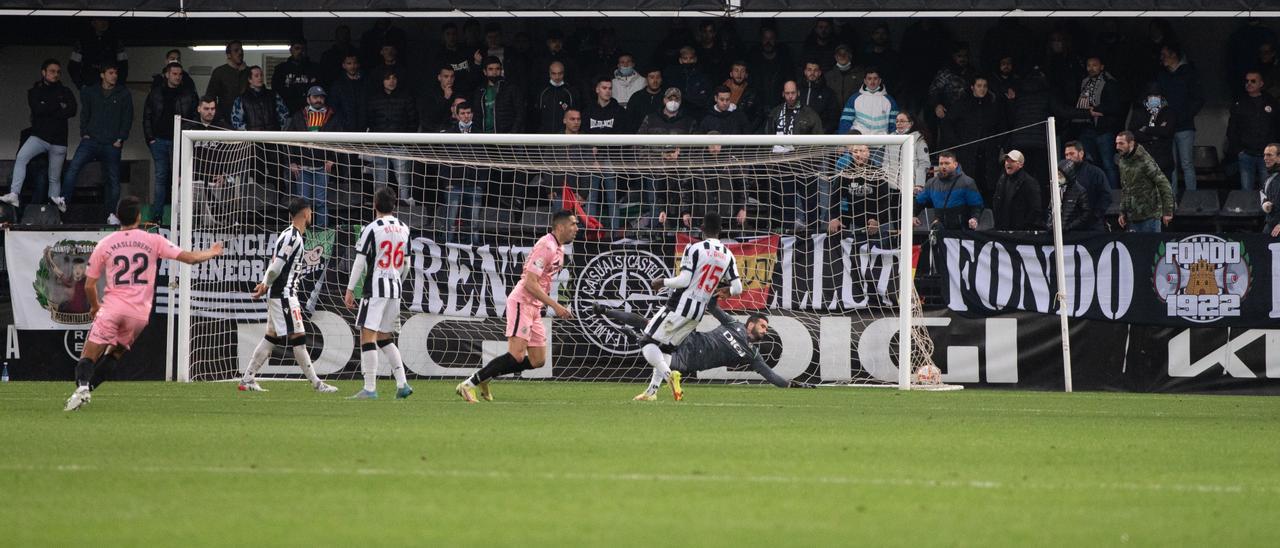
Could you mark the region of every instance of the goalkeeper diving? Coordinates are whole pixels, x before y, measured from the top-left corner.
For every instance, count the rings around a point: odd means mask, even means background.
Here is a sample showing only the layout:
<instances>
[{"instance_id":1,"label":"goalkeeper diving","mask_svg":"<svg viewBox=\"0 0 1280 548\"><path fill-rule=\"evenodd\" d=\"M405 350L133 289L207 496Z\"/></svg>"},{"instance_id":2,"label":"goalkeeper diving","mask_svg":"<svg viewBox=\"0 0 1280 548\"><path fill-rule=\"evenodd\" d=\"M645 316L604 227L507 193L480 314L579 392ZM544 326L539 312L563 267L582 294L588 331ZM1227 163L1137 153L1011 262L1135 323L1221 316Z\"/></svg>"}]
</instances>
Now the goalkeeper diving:
<instances>
[{"instance_id":1,"label":"goalkeeper diving","mask_svg":"<svg viewBox=\"0 0 1280 548\"><path fill-rule=\"evenodd\" d=\"M672 372L670 380L676 399L683 399L681 381L682 375L722 367L733 367L748 365L768 382L780 388L813 388L814 385L785 379L775 373L755 346L766 337L769 325L768 317L761 313L752 313L744 324L723 311L714 297L706 310L722 324L709 332L693 332L673 349L670 365ZM623 332L638 341L644 338L640 331L647 325L647 320L639 314L606 308L598 304L592 307L593 312L623 326ZM660 387L651 383L645 394L655 394Z\"/></svg>"}]
</instances>

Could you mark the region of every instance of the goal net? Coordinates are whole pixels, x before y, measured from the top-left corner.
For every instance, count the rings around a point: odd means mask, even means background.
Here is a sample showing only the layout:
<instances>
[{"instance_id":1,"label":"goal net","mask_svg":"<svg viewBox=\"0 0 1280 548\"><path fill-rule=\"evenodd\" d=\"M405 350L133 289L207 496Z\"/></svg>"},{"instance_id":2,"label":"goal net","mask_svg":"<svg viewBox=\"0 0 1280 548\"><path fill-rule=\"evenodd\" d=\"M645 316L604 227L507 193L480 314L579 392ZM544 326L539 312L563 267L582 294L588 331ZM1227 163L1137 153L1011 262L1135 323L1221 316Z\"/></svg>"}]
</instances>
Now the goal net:
<instances>
[{"instance_id":1,"label":"goal net","mask_svg":"<svg viewBox=\"0 0 1280 548\"><path fill-rule=\"evenodd\" d=\"M505 351L505 298L521 275L523 261L557 209L576 212L581 226L551 293L575 313L571 320L544 318L549 336L548 366L522 374L533 379L646 381L651 373L628 326L597 312L604 308L651 318L669 295L649 288L651 279L673 275L684 247L699 240L699 219L713 211L725 220L722 238L737 258L745 293L718 304L741 322L756 311L769 316L769 331L757 347L777 375L809 383L910 386L913 371L899 370L900 356L929 347L927 331L912 328L912 262L911 199L913 148L900 136L576 136L232 132L184 131L180 139L180 206L174 225L182 245L199 247L225 241L226 255L203 265L179 267L171 313L177 317L176 354L178 380L230 380L242 374L266 328L266 304L250 296L270 261L274 237L289 224L286 204L300 196L312 201L316 220L306 233L302 291L309 346L317 373L329 379L357 378L360 369L354 314L342 302L359 230L373 219L372 193L388 185L402 198L396 215L412 228L411 272L404 287L399 344L409 374L433 378L462 378ZM763 378L744 365L711 369L693 375L693 382L759 382ZM291 357L278 352L258 378L296 378L301 374ZM712 330L718 323L708 314L699 329ZM912 365L931 363L928 354L917 354Z\"/></svg>"}]
</instances>

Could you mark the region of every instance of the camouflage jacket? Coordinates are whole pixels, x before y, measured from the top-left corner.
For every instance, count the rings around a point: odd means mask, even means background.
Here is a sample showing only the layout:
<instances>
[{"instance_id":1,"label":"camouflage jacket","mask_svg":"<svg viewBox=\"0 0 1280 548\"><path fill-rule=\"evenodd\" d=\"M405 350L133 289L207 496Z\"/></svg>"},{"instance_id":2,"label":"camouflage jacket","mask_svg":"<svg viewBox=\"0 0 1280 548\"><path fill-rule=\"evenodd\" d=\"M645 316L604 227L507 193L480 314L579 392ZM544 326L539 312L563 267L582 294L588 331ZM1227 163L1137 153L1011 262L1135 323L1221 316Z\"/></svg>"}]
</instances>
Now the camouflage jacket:
<instances>
[{"instance_id":1,"label":"camouflage jacket","mask_svg":"<svg viewBox=\"0 0 1280 548\"><path fill-rule=\"evenodd\" d=\"M1170 183L1166 176L1162 173L1154 160L1142 146L1135 144L1135 151L1128 155L1117 155L1116 159L1120 174L1121 186L1123 191L1122 212L1126 217L1127 222L1131 223L1160 218L1165 215L1172 215L1174 206Z\"/></svg>"}]
</instances>

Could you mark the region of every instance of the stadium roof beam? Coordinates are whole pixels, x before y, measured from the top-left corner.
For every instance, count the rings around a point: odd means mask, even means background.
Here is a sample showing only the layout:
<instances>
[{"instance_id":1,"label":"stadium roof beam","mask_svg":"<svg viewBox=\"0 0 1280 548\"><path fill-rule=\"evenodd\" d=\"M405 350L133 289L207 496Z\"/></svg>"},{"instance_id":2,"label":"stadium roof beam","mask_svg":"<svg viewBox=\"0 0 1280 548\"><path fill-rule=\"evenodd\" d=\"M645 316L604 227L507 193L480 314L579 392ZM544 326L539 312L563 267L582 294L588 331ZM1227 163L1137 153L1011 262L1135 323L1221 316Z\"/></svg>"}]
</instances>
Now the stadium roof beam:
<instances>
[{"instance_id":1,"label":"stadium roof beam","mask_svg":"<svg viewBox=\"0 0 1280 548\"><path fill-rule=\"evenodd\" d=\"M153 18L380 18L603 18L685 18L730 17L749 19L808 19L821 17L842 18L991 18L1017 17L1024 18L1077 18L1100 17L1127 18L1247 18L1280 17L1280 11L1220 10L931 10L905 11L836 11L820 10L786 11L776 10L742 11L730 0L730 9L725 11L703 10L494 10L487 11L464 10L411 10L271 11L215 11L193 10L188 11L96 9L92 10L0 8L0 16L126 17Z\"/></svg>"}]
</instances>

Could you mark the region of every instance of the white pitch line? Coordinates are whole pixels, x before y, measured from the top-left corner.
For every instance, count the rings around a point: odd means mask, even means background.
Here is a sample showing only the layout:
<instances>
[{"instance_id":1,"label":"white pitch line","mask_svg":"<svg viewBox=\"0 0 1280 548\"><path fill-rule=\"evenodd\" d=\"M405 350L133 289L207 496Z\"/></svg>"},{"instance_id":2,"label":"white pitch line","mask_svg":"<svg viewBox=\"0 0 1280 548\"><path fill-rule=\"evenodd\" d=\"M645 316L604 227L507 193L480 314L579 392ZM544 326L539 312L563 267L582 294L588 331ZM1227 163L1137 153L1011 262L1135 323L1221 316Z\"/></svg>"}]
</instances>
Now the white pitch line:
<instances>
[{"instance_id":1,"label":"white pitch line","mask_svg":"<svg viewBox=\"0 0 1280 548\"><path fill-rule=\"evenodd\" d=\"M1280 486L1204 484L1113 482L1094 483L1080 482L1058 484L1009 482L976 479L960 480L865 478L838 476L812 476L646 473L517 472L447 469L332 468L328 467L302 468L245 466L231 467L111 466L73 464L56 465L0 465L0 471L46 473L117 472L154 475L158 474L263 475L374 476L511 480L534 479L549 481L705 483L794 484L805 484L934 489L1081 491L1160 492L1242 495L1263 494L1280 494Z\"/></svg>"}]
</instances>

